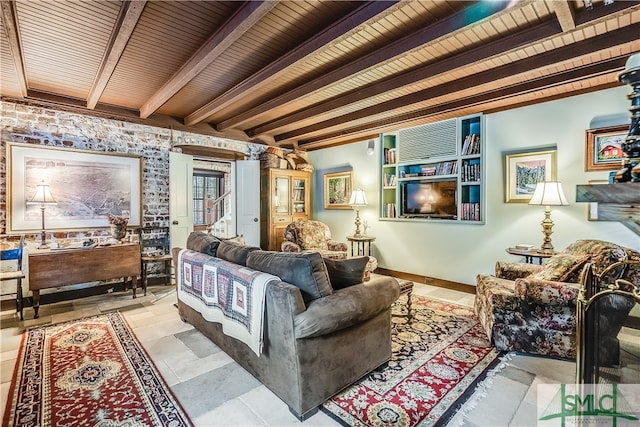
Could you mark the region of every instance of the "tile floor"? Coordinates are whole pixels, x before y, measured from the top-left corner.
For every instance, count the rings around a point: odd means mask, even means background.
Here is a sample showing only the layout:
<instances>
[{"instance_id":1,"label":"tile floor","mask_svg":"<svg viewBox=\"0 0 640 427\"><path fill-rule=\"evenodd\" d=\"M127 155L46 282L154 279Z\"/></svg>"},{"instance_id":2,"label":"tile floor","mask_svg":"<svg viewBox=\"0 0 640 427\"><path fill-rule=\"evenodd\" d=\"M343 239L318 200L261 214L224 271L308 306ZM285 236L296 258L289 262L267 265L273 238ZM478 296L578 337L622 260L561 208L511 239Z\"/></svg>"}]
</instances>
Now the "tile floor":
<instances>
[{"instance_id":1,"label":"tile floor","mask_svg":"<svg viewBox=\"0 0 640 427\"><path fill-rule=\"evenodd\" d=\"M6 310L0 314L0 407L3 414L22 331L31 326L70 320L117 309L122 312L168 384L197 426L334 426L339 424L321 411L302 423L289 413L287 406L200 333L181 321L174 306L177 297L173 287L155 286L149 288L148 296L132 300L130 293L119 293L96 296L41 306L39 319L33 319L33 312L30 308L25 311L25 321L18 323L16 314ZM522 355L510 355L509 359L504 361L500 371L481 386L449 423L453 426L524 426L536 424L536 383L572 383L574 376L574 364L570 362ZM438 299L470 307L473 305L473 295L425 285L415 285L414 294ZM640 350L631 354L627 376L640 384ZM624 329L630 340L640 341L640 331ZM240 376L242 380L228 380Z\"/></svg>"}]
</instances>

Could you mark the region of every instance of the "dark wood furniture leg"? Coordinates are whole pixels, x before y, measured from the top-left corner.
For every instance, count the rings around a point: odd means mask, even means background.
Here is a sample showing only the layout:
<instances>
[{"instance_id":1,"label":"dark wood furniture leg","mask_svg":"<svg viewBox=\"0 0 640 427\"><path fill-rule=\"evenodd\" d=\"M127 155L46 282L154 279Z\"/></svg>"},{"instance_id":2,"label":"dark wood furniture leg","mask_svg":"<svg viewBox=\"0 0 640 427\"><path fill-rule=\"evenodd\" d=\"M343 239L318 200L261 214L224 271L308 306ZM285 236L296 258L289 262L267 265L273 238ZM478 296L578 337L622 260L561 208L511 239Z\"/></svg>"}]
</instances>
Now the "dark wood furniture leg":
<instances>
[{"instance_id":1,"label":"dark wood furniture leg","mask_svg":"<svg viewBox=\"0 0 640 427\"><path fill-rule=\"evenodd\" d=\"M40 296L40 290L38 289L34 289L32 298L33 298L34 319L35 319L39 318L39 314Z\"/></svg>"}]
</instances>

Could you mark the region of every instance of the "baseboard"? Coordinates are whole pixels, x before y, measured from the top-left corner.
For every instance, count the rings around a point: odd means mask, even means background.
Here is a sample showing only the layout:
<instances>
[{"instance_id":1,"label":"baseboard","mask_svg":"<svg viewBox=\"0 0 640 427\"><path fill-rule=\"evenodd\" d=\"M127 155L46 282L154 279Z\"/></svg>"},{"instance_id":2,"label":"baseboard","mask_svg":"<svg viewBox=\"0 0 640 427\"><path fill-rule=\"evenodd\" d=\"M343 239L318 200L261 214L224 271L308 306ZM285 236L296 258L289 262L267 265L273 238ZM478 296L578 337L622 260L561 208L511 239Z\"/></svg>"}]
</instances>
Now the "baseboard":
<instances>
[{"instance_id":1,"label":"baseboard","mask_svg":"<svg viewBox=\"0 0 640 427\"><path fill-rule=\"evenodd\" d=\"M476 293L476 287L471 285L425 276L410 273L387 269L379 267L375 271L375 273L412 281L415 283L420 283L443 288L453 290L474 294Z\"/></svg>"}]
</instances>

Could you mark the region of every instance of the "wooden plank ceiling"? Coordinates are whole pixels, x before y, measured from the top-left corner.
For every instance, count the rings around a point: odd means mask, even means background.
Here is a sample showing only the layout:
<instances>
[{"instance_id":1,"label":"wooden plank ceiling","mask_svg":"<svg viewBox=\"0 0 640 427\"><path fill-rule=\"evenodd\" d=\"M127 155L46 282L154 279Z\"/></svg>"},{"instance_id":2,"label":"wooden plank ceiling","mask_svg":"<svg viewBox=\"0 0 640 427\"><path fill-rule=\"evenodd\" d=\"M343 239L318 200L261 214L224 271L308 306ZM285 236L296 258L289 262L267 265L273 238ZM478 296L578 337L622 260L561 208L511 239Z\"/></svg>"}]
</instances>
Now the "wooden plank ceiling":
<instances>
[{"instance_id":1,"label":"wooden plank ceiling","mask_svg":"<svg viewBox=\"0 0 640 427\"><path fill-rule=\"evenodd\" d=\"M630 54L640 51L640 1L520 1L319 1L158 1L18 0L2 2L0 88L3 99L46 105L103 116L291 148L311 150L367 139L387 131L478 112L491 112L621 85L616 78Z\"/></svg>"}]
</instances>

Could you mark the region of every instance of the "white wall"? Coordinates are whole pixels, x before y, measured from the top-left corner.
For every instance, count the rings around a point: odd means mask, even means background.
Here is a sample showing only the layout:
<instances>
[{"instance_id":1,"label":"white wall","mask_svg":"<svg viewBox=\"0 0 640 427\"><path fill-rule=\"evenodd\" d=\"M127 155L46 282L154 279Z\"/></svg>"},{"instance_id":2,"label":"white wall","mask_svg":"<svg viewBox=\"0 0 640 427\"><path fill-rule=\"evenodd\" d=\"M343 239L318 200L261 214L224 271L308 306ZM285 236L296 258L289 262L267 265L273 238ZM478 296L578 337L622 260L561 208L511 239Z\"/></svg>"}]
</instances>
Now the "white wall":
<instances>
[{"instance_id":1,"label":"white wall","mask_svg":"<svg viewBox=\"0 0 640 427\"><path fill-rule=\"evenodd\" d=\"M322 174L346 167L353 167L355 184L365 189L369 205L361 210L361 218L372 224L367 233L376 237L372 249L381 267L405 272L474 285L476 273L493 271L496 259L517 261L516 257L506 254L504 249L519 243L528 243L540 246L543 237L540 223L544 216L544 207L504 203L504 152L557 145L558 170L557 177L562 183L570 205L552 209L552 218L555 224L552 241L557 251L578 239L591 238L611 241L640 250L640 237L619 223L586 221L587 204L575 202L576 184L586 184L591 180L607 180L608 172L585 172L585 132L594 116L627 113L630 103L626 96L630 87L619 87L607 90L487 115L484 129L486 186L485 225L435 222L378 221L379 203L378 189L380 146L376 141L376 153L372 156L366 156L367 141L310 152L309 157L316 170L314 174L312 217L329 224L335 238L346 242L346 235L353 234L355 213L350 210L324 210L322 200Z\"/></svg>"}]
</instances>

